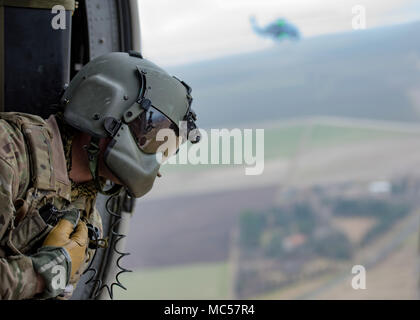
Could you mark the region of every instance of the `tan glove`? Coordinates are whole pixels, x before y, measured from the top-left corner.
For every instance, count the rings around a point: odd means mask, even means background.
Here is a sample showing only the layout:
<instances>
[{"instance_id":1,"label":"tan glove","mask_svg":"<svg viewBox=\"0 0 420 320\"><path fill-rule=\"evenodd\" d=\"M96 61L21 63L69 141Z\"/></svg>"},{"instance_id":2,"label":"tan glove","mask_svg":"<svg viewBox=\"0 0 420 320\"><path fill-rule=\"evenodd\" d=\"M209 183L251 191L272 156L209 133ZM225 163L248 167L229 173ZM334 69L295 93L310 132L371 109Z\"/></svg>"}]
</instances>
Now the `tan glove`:
<instances>
[{"instance_id":1,"label":"tan glove","mask_svg":"<svg viewBox=\"0 0 420 320\"><path fill-rule=\"evenodd\" d=\"M86 225L83 221L79 221L75 230L74 229L75 220L72 222L65 217L58 222L58 223L51 231L45 240L42 246L58 247L62 247L68 252L71 259L71 276L72 278L85 260L86 256L86 251L88 244L88 230Z\"/></svg>"}]
</instances>

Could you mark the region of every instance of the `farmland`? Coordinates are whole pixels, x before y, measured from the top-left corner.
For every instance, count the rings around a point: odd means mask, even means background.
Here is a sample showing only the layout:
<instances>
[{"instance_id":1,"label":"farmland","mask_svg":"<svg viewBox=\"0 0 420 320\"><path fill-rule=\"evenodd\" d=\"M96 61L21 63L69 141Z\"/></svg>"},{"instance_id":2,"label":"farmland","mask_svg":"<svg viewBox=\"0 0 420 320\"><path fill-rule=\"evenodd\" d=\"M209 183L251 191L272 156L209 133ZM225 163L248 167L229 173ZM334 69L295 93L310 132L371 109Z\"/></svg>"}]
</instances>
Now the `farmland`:
<instances>
[{"instance_id":1,"label":"farmland","mask_svg":"<svg viewBox=\"0 0 420 320\"><path fill-rule=\"evenodd\" d=\"M139 201L131 222L132 230L126 246L132 255L124 259L124 264L136 272L124 276L121 281L129 288L128 292L118 291L117 297L122 299L187 298L207 299L232 297L232 232L237 227L240 214L247 210L266 210L283 203L282 196L291 190L304 196L307 188L326 186L332 195L337 185L349 185L348 194L352 193L353 187L360 192L367 190L370 182L378 179L389 180L399 177L419 175L420 151L420 140L418 131L404 126L357 122L325 121L312 120L291 123L266 125L266 162L265 171L261 176L249 177L244 176L243 169L232 166L212 168L197 165L194 170L185 170L190 166L175 165L162 171L164 177L157 181L154 191ZM317 290L335 278L325 275L304 283L304 289L297 283L281 290L256 296L279 298L305 297L309 292L318 292L313 297L322 296ZM330 222L347 235L353 244L371 229L373 222L367 218L334 217ZM374 267L379 267L391 260L385 260ZM360 233L351 232L356 225Z\"/></svg>"}]
</instances>

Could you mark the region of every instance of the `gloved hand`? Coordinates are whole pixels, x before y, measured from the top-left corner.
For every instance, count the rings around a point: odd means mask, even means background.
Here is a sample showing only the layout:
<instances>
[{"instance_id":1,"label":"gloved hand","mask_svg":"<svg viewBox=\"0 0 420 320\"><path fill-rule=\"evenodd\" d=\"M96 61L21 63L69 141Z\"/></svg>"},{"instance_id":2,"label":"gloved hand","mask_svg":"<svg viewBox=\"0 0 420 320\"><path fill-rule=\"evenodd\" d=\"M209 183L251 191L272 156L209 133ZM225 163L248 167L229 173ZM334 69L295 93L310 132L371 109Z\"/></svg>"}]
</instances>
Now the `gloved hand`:
<instances>
[{"instance_id":1,"label":"gloved hand","mask_svg":"<svg viewBox=\"0 0 420 320\"><path fill-rule=\"evenodd\" d=\"M51 231L48 235L43 244L43 247L62 247L67 251L71 259L71 276L73 276L83 263L85 259L86 250L88 245L88 230L86 224L79 220L79 212L75 209L65 214L65 215ZM76 229L74 229L76 225Z\"/></svg>"},{"instance_id":2,"label":"gloved hand","mask_svg":"<svg viewBox=\"0 0 420 320\"><path fill-rule=\"evenodd\" d=\"M88 231L85 223L79 220L79 214L78 210L74 209L68 211L58 223L51 231L45 240L42 246L35 255L31 256L35 271L43 277L45 282L45 291L42 297L56 297L64 291L64 287L68 284L70 279L76 272L84 261L88 242ZM57 285L57 281L54 280L57 275L58 269L53 267L58 265L64 267L66 271L66 284Z\"/></svg>"}]
</instances>

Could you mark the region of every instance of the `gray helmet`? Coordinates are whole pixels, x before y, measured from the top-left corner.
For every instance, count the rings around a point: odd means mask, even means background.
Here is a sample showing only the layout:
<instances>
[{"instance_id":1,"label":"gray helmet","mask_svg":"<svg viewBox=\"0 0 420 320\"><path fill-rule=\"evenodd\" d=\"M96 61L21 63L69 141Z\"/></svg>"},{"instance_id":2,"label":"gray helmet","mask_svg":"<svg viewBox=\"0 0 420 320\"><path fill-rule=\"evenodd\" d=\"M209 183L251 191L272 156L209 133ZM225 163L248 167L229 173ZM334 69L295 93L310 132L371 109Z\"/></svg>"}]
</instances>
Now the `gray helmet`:
<instances>
[{"instance_id":1,"label":"gray helmet","mask_svg":"<svg viewBox=\"0 0 420 320\"><path fill-rule=\"evenodd\" d=\"M156 146L156 141L152 141L157 129L168 127L179 135L180 129L177 125L182 121L186 121L187 127L186 138L190 131L196 129L195 122L196 118L195 114L191 109L192 100L190 87L182 81L172 76L156 65L145 59L137 52L124 53L120 52L115 52L98 57L87 64L79 71L63 94L62 102L65 106L64 117L66 122L80 131L89 133L92 137L88 152L90 169L95 180L99 183L98 170L99 138L112 137L105 153L104 162L114 174L123 184L133 196L140 197L151 189L159 169L160 165L152 146ZM195 135L193 143L198 142L200 135Z\"/></svg>"}]
</instances>

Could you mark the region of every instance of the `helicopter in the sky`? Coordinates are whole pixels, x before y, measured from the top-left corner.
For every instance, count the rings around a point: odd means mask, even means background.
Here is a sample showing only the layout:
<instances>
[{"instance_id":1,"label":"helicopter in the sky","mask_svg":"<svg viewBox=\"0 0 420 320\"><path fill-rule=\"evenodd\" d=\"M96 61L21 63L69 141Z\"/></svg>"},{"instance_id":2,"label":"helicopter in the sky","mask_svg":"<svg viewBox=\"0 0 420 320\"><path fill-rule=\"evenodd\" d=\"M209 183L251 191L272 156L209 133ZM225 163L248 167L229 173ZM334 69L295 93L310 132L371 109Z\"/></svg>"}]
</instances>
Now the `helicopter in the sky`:
<instances>
[{"instance_id":1,"label":"helicopter in the sky","mask_svg":"<svg viewBox=\"0 0 420 320\"><path fill-rule=\"evenodd\" d=\"M269 24L264 27L258 25L254 16L250 16L250 21L252 28L256 34L265 37L269 37L276 41L281 41L287 38L294 40L300 39L300 33L297 27L292 24L285 19L284 18L280 18Z\"/></svg>"}]
</instances>

